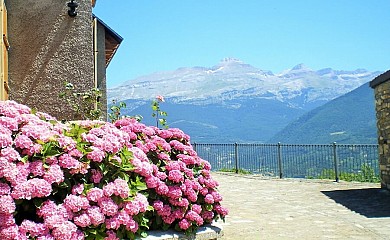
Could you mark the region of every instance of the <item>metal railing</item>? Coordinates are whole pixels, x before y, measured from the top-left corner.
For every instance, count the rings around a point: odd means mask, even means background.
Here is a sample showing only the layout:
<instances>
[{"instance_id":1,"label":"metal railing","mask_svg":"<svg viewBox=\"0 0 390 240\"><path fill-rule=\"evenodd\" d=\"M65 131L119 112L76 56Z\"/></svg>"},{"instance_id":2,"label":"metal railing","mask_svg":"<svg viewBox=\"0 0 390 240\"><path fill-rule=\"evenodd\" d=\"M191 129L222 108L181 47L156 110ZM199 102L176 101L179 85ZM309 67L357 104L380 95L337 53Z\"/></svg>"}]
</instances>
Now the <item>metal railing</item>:
<instances>
[{"instance_id":1,"label":"metal railing","mask_svg":"<svg viewBox=\"0 0 390 240\"><path fill-rule=\"evenodd\" d=\"M368 171L375 176L379 176L378 144L372 144L283 144L279 143L275 144L251 144L241 143L223 144L193 143L193 147L200 157L209 161L214 171L227 170L238 172L240 171L282 178L330 178L339 181L340 177L357 176Z\"/></svg>"}]
</instances>

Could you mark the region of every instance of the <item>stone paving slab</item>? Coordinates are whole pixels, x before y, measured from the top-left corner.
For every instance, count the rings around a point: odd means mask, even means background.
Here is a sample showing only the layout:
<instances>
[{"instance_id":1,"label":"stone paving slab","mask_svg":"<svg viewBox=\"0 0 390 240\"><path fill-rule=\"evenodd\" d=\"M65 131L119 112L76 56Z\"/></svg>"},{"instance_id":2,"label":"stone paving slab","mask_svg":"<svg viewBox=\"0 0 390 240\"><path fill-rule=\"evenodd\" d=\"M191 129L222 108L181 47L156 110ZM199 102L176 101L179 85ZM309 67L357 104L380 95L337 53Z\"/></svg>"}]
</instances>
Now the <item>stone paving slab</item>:
<instances>
[{"instance_id":1,"label":"stone paving slab","mask_svg":"<svg viewBox=\"0 0 390 240\"><path fill-rule=\"evenodd\" d=\"M282 179L268 179L255 175L240 175L225 173L213 173L213 177L220 183L219 190L224 198L222 204L231 210L224 223L222 223L224 235L221 240L236 239L246 240L263 239L362 239L366 240L373 239L390 239L390 195L389 191L381 189L379 184L369 183L343 182L337 183L330 180Z\"/></svg>"}]
</instances>

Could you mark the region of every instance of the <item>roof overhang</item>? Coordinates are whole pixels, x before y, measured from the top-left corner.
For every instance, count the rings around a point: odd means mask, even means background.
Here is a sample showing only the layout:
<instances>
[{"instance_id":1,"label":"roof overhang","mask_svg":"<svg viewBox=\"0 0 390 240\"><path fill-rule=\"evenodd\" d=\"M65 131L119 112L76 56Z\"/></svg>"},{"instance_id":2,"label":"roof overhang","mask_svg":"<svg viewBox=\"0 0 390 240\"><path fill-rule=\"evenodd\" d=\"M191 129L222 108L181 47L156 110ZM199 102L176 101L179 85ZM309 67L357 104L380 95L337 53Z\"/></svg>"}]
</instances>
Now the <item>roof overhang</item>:
<instances>
[{"instance_id":1,"label":"roof overhang","mask_svg":"<svg viewBox=\"0 0 390 240\"><path fill-rule=\"evenodd\" d=\"M106 24L100 19L94 15L94 17L98 22L100 24L104 27L105 33L105 51L106 67L107 67L115 54L120 45L123 40L123 38Z\"/></svg>"},{"instance_id":2,"label":"roof overhang","mask_svg":"<svg viewBox=\"0 0 390 240\"><path fill-rule=\"evenodd\" d=\"M374 88L379 85L385 82L390 80L390 70L387 71L373 79L370 83L370 87L373 88Z\"/></svg>"}]
</instances>

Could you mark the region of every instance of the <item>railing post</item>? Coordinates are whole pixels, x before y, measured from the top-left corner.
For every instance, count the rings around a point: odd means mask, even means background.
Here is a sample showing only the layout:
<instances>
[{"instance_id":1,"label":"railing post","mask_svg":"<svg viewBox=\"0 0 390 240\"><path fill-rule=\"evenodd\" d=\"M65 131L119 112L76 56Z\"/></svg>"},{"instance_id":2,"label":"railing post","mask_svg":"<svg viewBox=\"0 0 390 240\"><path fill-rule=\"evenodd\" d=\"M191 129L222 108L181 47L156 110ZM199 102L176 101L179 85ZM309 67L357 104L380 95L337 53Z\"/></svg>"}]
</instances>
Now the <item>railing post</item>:
<instances>
[{"instance_id":1,"label":"railing post","mask_svg":"<svg viewBox=\"0 0 390 240\"><path fill-rule=\"evenodd\" d=\"M335 181L338 182L339 182L339 167L337 155L336 142L333 142L333 157L334 163L335 177Z\"/></svg>"},{"instance_id":2,"label":"railing post","mask_svg":"<svg viewBox=\"0 0 390 240\"><path fill-rule=\"evenodd\" d=\"M277 146L278 148L278 160L279 172L279 176L281 180L283 177L283 173L282 158L281 148L281 144L279 141Z\"/></svg>"},{"instance_id":3,"label":"railing post","mask_svg":"<svg viewBox=\"0 0 390 240\"><path fill-rule=\"evenodd\" d=\"M238 159L238 144L236 143L234 144L235 148L235 171L237 175L238 173L239 166Z\"/></svg>"},{"instance_id":4,"label":"railing post","mask_svg":"<svg viewBox=\"0 0 390 240\"><path fill-rule=\"evenodd\" d=\"M193 148L196 153L197 151L197 146L195 141L193 144Z\"/></svg>"}]
</instances>

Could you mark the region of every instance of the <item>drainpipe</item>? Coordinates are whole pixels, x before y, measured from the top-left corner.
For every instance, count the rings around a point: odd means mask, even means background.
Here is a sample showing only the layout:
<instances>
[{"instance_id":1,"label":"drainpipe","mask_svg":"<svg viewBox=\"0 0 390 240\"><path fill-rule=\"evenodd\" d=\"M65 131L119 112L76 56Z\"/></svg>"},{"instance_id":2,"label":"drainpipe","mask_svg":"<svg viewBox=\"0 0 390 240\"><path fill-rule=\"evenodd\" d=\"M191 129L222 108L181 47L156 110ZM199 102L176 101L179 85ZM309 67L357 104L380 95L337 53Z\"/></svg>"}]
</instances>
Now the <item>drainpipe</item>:
<instances>
[{"instance_id":1,"label":"drainpipe","mask_svg":"<svg viewBox=\"0 0 390 240\"><path fill-rule=\"evenodd\" d=\"M94 18L93 23L93 35L94 55L94 88L98 88L98 46L97 31L98 23L96 18ZM98 108L97 101L95 101L95 111Z\"/></svg>"}]
</instances>

